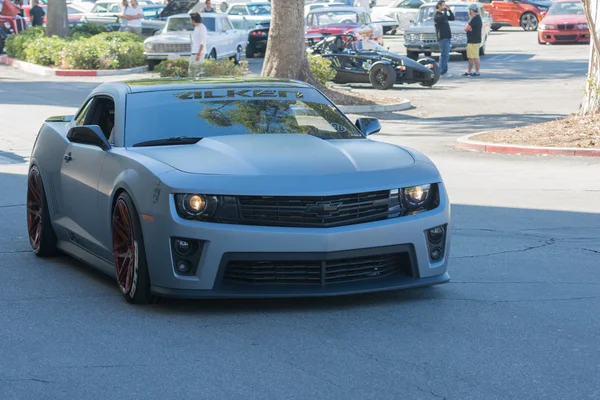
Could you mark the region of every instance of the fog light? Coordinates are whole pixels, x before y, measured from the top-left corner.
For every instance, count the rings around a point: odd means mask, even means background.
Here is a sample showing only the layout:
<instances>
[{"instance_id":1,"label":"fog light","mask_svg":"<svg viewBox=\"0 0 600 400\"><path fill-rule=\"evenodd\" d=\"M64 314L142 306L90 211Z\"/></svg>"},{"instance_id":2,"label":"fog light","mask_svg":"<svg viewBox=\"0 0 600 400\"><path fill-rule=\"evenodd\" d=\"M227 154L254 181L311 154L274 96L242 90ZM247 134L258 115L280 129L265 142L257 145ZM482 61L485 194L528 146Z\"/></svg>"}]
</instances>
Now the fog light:
<instances>
[{"instance_id":1,"label":"fog light","mask_svg":"<svg viewBox=\"0 0 600 400\"><path fill-rule=\"evenodd\" d=\"M191 250L191 245L189 241L178 239L176 240L175 241L175 248L176 252L180 255L187 255Z\"/></svg>"},{"instance_id":2,"label":"fog light","mask_svg":"<svg viewBox=\"0 0 600 400\"><path fill-rule=\"evenodd\" d=\"M435 261L440 260L442 256L442 252L440 248L433 248L435 249L431 250L430 255L431 259Z\"/></svg>"},{"instance_id":3,"label":"fog light","mask_svg":"<svg viewBox=\"0 0 600 400\"><path fill-rule=\"evenodd\" d=\"M444 234L444 229L441 225L437 227L433 228L428 231L428 237L430 242L433 243L439 243L443 240Z\"/></svg>"},{"instance_id":4,"label":"fog light","mask_svg":"<svg viewBox=\"0 0 600 400\"><path fill-rule=\"evenodd\" d=\"M184 274L190 271L191 267L190 263L188 261L182 260L176 264L176 268L178 272Z\"/></svg>"}]
</instances>

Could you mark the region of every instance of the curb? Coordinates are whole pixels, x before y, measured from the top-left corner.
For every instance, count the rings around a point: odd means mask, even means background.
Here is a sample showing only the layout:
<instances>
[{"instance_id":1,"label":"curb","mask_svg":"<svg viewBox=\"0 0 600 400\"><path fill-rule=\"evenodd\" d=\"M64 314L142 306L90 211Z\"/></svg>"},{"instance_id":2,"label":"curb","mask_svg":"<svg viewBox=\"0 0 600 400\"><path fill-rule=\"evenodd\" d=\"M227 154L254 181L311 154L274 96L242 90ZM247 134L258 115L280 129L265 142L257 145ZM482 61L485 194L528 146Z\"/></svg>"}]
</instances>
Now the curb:
<instances>
[{"instance_id":1,"label":"curb","mask_svg":"<svg viewBox=\"0 0 600 400\"><path fill-rule=\"evenodd\" d=\"M547 147L520 145L513 145L507 144L476 141L470 140L471 137L483 134L486 132L481 132L460 137L454 146L459 149L489 153L512 154L512 155L563 156L596 157L600 157L600 149L565 148L557 147Z\"/></svg>"},{"instance_id":2,"label":"curb","mask_svg":"<svg viewBox=\"0 0 600 400\"><path fill-rule=\"evenodd\" d=\"M386 105L337 105L338 109L345 113L375 113L384 112L403 111L412 108L411 100L405 98L402 102L394 104Z\"/></svg>"},{"instance_id":3,"label":"curb","mask_svg":"<svg viewBox=\"0 0 600 400\"><path fill-rule=\"evenodd\" d=\"M68 76L72 77L81 76L101 76L122 75L142 73L148 71L148 66L144 66L127 69L109 70L78 70L56 69L42 66L10 58L6 56L0 56L0 64L8 65L32 74L44 76Z\"/></svg>"}]
</instances>

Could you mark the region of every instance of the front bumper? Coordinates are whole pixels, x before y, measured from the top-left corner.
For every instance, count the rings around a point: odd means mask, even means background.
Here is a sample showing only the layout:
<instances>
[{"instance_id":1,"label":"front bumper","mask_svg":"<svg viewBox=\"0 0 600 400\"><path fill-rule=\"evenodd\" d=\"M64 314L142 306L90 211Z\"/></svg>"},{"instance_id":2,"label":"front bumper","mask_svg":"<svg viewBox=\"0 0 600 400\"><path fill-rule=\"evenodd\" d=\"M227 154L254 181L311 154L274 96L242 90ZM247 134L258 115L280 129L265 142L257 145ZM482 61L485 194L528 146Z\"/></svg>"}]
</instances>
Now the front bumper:
<instances>
[{"instance_id":1,"label":"front bumper","mask_svg":"<svg viewBox=\"0 0 600 400\"><path fill-rule=\"evenodd\" d=\"M191 57L191 52L168 53L167 53L145 52L144 51L144 56L146 60L166 60L170 58Z\"/></svg>"},{"instance_id":2,"label":"front bumper","mask_svg":"<svg viewBox=\"0 0 600 400\"><path fill-rule=\"evenodd\" d=\"M248 41L248 45L253 47L257 50L266 50L268 37L266 36L264 37L249 37Z\"/></svg>"},{"instance_id":3,"label":"front bumper","mask_svg":"<svg viewBox=\"0 0 600 400\"><path fill-rule=\"evenodd\" d=\"M405 43L405 45L407 52L419 52L417 53L429 52L440 53L440 48L439 43L435 42L430 43L420 42L415 43L411 42L412 43ZM462 42L458 43L456 42L452 42L450 52L462 52L466 51L467 46L467 42Z\"/></svg>"},{"instance_id":4,"label":"front bumper","mask_svg":"<svg viewBox=\"0 0 600 400\"><path fill-rule=\"evenodd\" d=\"M544 30L538 32L539 41L543 43L590 43L590 34L589 30Z\"/></svg>"},{"instance_id":5,"label":"front bumper","mask_svg":"<svg viewBox=\"0 0 600 400\"><path fill-rule=\"evenodd\" d=\"M207 223L185 220L178 217L171 201L171 215L155 215L155 221L142 221L143 232L153 293L164 296L189 298L248 297L285 297L330 296L381 291L434 285L447 282L449 278L447 271L450 243L450 208L445 192L442 191L439 206L434 210L415 215L379 221L333 228L287 228ZM288 265L292 263L300 269L308 263L316 264L317 271L321 271L322 277L310 282L269 281L268 283L242 282L226 278L228 264L235 261L259 267L247 270L256 277L264 271L259 268L271 262ZM327 263L350 263L359 264L370 258L383 257L397 254L402 260L395 272L381 276L376 267L366 279L364 273L359 280L327 280ZM172 238L182 238L199 241L199 254L190 274L182 275L175 272L175 258L172 247ZM441 224L446 226L446 236L442 245L443 257L438 261L432 261L426 231ZM269 272L271 277L289 273L276 268Z\"/></svg>"}]
</instances>

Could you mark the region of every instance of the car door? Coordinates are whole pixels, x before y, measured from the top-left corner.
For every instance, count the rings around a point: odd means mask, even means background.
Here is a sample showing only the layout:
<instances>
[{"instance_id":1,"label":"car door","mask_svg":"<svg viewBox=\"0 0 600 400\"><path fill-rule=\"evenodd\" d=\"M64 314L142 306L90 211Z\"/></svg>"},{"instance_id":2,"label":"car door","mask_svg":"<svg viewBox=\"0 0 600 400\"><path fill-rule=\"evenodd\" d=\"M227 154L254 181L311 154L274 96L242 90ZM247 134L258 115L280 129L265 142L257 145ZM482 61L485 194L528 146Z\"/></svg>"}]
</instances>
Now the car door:
<instances>
[{"instance_id":1,"label":"car door","mask_svg":"<svg viewBox=\"0 0 600 400\"><path fill-rule=\"evenodd\" d=\"M216 49L218 58L223 58L232 54L230 41L233 42L233 38L225 28L223 23L223 19L220 16L215 19L215 27L214 40L213 42ZM211 47L210 44L209 42L209 47Z\"/></svg>"},{"instance_id":2,"label":"car door","mask_svg":"<svg viewBox=\"0 0 600 400\"><path fill-rule=\"evenodd\" d=\"M227 44L227 54L237 54L238 33L239 31L233 27L231 23L227 17L222 17L221 20L223 30L226 36Z\"/></svg>"},{"instance_id":3,"label":"car door","mask_svg":"<svg viewBox=\"0 0 600 400\"><path fill-rule=\"evenodd\" d=\"M61 201L63 213L66 217L61 224L66 230L66 234L72 242L97 255L106 254L106 250L99 240L101 230L98 221L98 216L95 211L98 207L98 185L103 165L107 155L107 151L97 146L80 142L72 137L64 154L60 172ZM108 140L114 126L114 100L110 95L100 94L93 97L74 121L72 127L88 125L99 125Z\"/></svg>"}]
</instances>

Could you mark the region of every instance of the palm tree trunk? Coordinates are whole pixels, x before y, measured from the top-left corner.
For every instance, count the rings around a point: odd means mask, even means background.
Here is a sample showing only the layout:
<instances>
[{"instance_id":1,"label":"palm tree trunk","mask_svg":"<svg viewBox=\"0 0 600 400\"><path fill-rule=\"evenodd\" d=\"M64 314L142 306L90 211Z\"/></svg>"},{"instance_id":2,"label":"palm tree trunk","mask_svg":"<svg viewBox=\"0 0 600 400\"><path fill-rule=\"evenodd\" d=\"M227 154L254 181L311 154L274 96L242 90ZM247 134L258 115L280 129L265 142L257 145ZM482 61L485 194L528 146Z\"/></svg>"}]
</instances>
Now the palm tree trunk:
<instances>
[{"instance_id":1,"label":"palm tree trunk","mask_svg":"<svg viewBox=\"0 0 600 400\"><path fill-rule=\"evenodd\" d=\"M311 72L307 58L304 41L305 30L304 25L304 0L271 0L272 10L272 17L264 63L261 76L300 80L313 84L318 84Z\"/></svg>"},{"instance_id":2,"label":"palm tree trunk","mask_svg":"<svg viewBox=\"0 0 600 400\"><path fill-rule=\"evenodd\" d=\"M588 72L588 78L586 83L584 99L580 107L580 115L597 114L600 110L600 20L600 12L598 9L600 6L600 0L583 0L583 4L588 23L591 38L590 42L590 58Z\"/></svg>"},{"instance_id":3,"label":"palm tree trunk","mask_svg":"<svg viewBox=\"0 0 600 400\"><path fill-rule=\"evenodd\" d=\"M49 37L55 36L64 37L70 36L70 30L68 26L68 21L66 0L48 0L47 15L47 19L46 32Z\"/></svg>"}]
</instances>

